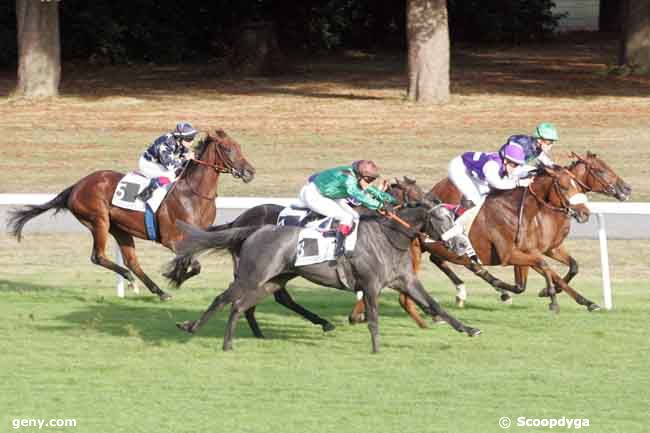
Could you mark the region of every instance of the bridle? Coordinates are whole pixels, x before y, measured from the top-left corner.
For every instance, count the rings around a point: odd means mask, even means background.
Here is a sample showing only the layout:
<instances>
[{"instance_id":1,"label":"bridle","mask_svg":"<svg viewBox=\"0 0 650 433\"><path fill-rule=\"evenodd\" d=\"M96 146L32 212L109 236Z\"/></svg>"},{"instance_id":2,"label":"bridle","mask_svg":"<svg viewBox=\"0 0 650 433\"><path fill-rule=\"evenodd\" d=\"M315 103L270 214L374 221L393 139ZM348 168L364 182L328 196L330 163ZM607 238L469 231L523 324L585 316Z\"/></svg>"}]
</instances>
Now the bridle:
<instances>
[{"instance_id":1,"label":"bridle","mask_svg":"<svg viewBox=\"0 0 650 433\"><path fill-rule=\"evenodd\" d=\"M558 212L560 212L572 217L576 215L576 212L572 205L584 203L586 202L586 197L583 193L576 194L571 197L567 197L562 190L557 177L552 176L553 183L552 187L555 192L560 198L560 206L555 206L547 202L538 196L532 188L532 183L528 186L528 190L538 203L551 210ZM582 187L581 182L568 169L564 168L563 169L576 183Z\"/></svg>"},{"instance_id":2,"label":"bridle","mask_svg":"<svg viewBox=\"0 0 650 433\"><path fill-rule=\"evenodd\" d=\"M224 153L220 142L216 142L215 151L218 161L222 164L212 164L196 159L191 160L198 164L213 168L213 169L219 173L228 173L234 176L236 175L236 170L234 166L232 161L224 156Z\"/></svg>"},{"instance_id":3,"label":"bridle","mask_svg":"<svg viewBox=\"0 0 650 433\"><path fill-rule=\"evenodd\" d=\"M571 151L570 157L577 159L576 163L581 163L585 166L587 173L587 177L590 175L604 187L603 191L610 195L616 195L616 189L614 185L606 181L597 171L590 162L584 159L578 155ZM585 192L592 192L594 188L591 188L584 183L580 181L576 178L575 180L579 185Z\"/></svg>"},{"instance_id":4,"label":"bridle","mask_svg":"<svg viewBox=\"0 0 650 433\"><path fill-rule=\"evenodd\" d=\"M187 170L192 162L214 169L218 173L229 173L236 177L238 176L232 161L228 158L225 158L220 141L215 144L215 151L218 161L222 164L213 164L197 159L193 159L189 160L178 179L180 179ZM215 200L217 196L216 191L213 197L208 196L196 191L189 181L187 182L190 192L199 197L206 200Z\"/></svg>"}]
</instances>

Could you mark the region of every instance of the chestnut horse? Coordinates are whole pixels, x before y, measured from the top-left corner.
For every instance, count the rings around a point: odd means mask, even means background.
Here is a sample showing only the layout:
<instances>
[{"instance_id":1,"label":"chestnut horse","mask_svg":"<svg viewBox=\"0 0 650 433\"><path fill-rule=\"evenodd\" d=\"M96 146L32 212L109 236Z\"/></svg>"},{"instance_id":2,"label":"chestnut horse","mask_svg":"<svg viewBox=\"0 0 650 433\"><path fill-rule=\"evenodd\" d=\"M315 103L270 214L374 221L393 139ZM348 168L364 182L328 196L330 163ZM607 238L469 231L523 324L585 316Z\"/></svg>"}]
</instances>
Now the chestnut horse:
<instances>
[{"instance_id":1,"label":"chestnut horse","mask_svg":"<svg viewBox=\"0 0 650 433\"><path fill-rule=\"evenodd\" d=\"M116 207L110 204L115 190L124 175L116 171L102 170L90 174L60 193L52 200L42 205L33 205L12 212L8 225L15 236L20 240L23 227L29 220L51 209L58 212L66 208L85 226L90 230L94 241L91 259L93 263L114 271L126 279L132 287L135 282L132 272L155 294L162 300L172 297L163 291L144 273L137 259L133 236L148 240L143 213ZM254 177L255 170L243 155L239 144L222 130L217 130L198 143L195 150L196 160L190 160L157 211L157 224L160 235L159 242L174 252L176 243L184 235L176 228L176 219L205 228L213 222L216 214L215 199L217 195L218 180L221 173L228 173L249 183ZM109 233L114 237L118 244L128 270L107 258L106 249ZM194 262L186 278L198 274L200 270L200 263Z\"/></svg>"},{"instance_id":2,"label":"chestnut horse","mask_svg":"<svg viewBox=\"0 0 650 433\"><path fill-rule=\"evenodd\" d=\"M568 215L572 215L580 222L585 222L589 217L589 210L584 203L572 204L572 199L583 192L574 177L566 168L545 169L527 189L523 188L492 193L487 197L470 230L469 237L481 262L486 265L513 265L530 266L546 278L546 292L551 298L550 309L555 312L559 311L556 296L556 286L565 291L580 305L585 305L589 311L598 310L599 306L575 291L558 275L549 266L542 255L555 239L555 230ZM473 262L467 256L459 257L437 244L422 244L422 251L429 252L432 260L449 261L463 265L477 273L486 272L481 266ZM407 299L405 308L418 324L422 324L412 302ZM515 293L523 292L523 287L509 287Z\"/></svg>"},{"instance_id":3,"label":"chestnut horse","mask_svg":"<svg viewBox=\"0 0 650 433\"><path fill-rule=\"evenodd\" d=\"M584 158L572 152L570 156L573 160L566 168L572 173L583 192L595 192L624 201L628 199L631 193L631 187L617 174L596 154L588 151ZM543 252L545 255L569 266L569 272L562 278L568 284L578 271L578 264L562 244L568 233L570 226L570 218L566 215L556 230L556 237L547 250ZM446 177L432 188L431 193L446 203L461 204L461 193ZM463 281L442 261L432 256L431 260L453 281L457 288L456 302L461 308L465 297ZM495 278L483 269L479 275L502 292L502 300L508 300L511 296L502 290L508 290L511 286ZM527 283L528 267L522 266L514 266L516 287L525 289Z\"/></svg>"}]
</instances>

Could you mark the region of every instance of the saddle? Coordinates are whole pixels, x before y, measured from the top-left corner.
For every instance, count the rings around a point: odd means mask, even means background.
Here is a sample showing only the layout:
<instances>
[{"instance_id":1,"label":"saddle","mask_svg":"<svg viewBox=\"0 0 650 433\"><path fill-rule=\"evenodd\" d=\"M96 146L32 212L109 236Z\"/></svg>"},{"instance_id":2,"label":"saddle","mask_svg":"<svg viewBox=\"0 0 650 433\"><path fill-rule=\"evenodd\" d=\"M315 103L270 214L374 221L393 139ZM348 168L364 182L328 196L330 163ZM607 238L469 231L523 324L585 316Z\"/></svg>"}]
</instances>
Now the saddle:
<instances>
[{"instance_id":1,"label":"saddle","mask_svg":"<svg viewBox=\"0 0 650 433\"><path fill-rule=\"evenodd\" d=\"M324 216L308 208L292 204L282 210L278 216L277 225L284 226L291 226L315 229L320 232L325 237L335 237L339 222L332 218Z\"/></svg>"}]
</instances>

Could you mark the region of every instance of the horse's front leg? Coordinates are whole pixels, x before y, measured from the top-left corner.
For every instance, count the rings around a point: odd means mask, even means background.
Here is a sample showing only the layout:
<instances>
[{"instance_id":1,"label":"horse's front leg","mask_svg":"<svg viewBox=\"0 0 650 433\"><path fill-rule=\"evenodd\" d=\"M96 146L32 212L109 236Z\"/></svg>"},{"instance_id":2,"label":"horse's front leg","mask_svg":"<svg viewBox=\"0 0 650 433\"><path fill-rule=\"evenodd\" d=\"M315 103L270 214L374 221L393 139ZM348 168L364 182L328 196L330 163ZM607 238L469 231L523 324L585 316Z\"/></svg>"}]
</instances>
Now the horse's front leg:
<instances>
[{"instance_id":1,"label":"horse's front leg","mask_svg":"<svg viewBox=\"0 0 650 433\"><path fill-rule=\"evenodd\" d=\"M372 352L376 354L379 350L379 338L378 315L378 301L379 289L366 289L364 293L363 299L365 307L368 324L368 328L371 336Z\"/></svg>"},{"instance_id":2,"label":"horse's front leg","mask_svg":"<svg viewBox=\"0 0 650 433\"><path fill-rule=\"evenodd\" d=\"M548 264L543 258L541 254L536 252L525 252L518 249L512 249L510 257L509 264L516 265L523 265L532 267L537 272L541 274L546 279L546 292L551 298L551 302L549 305L549 309L554 312L559 312L559 306L557 302L555 287L553 280L554 273Z\"/></svg>"},{"instance_id":3,"label":"horse's front leg","mask_svg":"<svg viewBox=\"0 0 650 433\"><path fill-rule=\"evenodd\" d=\"M563 245L562 245L545 253L545 255L568 266L569 266L569 270L563 278L564 282L568 284L578 273L578 264L576 260L572 257Z\"/></svg>"},{"instance_id":4,"label":"horse's front leg","mask_svg":"<svg viewBox=\"0 0 650 433\"><path fill-rule=\"evenodd\" d=\"M477 328L472 328L465 325L442 308L425 290L420 281L415 278L412 278L399 290L404 293L409 297L424 311L431 315L434 319L439 318L443 320L459 332L465 332L469 336L475 336L480 334L482 332Z\"/></svg>"}]
</instances>

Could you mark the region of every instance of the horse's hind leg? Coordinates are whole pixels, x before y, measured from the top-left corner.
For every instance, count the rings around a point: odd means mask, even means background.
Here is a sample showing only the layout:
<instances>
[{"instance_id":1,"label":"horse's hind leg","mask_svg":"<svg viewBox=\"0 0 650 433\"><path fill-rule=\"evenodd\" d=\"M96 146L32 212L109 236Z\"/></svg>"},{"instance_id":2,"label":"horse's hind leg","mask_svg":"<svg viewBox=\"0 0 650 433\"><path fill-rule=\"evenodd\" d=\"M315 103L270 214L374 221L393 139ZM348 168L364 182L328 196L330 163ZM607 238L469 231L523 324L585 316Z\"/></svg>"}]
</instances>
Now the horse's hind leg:
<instances>
[{"instance_id":1,"label":"horse's hind leg","mask_svg":"<svg viewBox=\"0 0 650 433\"><path fill-rule=\"evenodd\" d=\"M324 332L332 331L335 327L333 324L314 313L306 309L294 301L287 291L285 286L286 282L285 282L280 289L274 292L274 297L277 302L282 305L293 311L314 324L321 326Z\"/></svg>"},{"instance_id":2,"label":"horse's hind leg","mask_svg":"<svg viewBox=\"0 0 650 433\"><path fill-rule=\"evenodd\" d=\"M226 351L232 350L232 343L237 323L242 313L252 310L259 300L265 297L267 293L276 290L280 286L276 283L272 282L268 282L257 289L240 291L241 296L238 296L233 299L231 311L225 330L223 344L223 350Z\"/></svg>"},{"instance_id":3,"label":"horse's hind leg","mask_svg":"<svg viewBox=\"0 0 650 433\"><path fill-rule=\"evenodd\" d=\"M136 255L134 241L132 236L118 229L111 229L110 231L116 240L120 248L125 264L147 287L152 293L158 295L161 300L166 300L171 298L171 295L163 291L145 274L140 265Z\"/></svg>"},{"instance_id":4,"label":"horse's hind leg","mask_svg":"<svg viewBox=\"0 0 650 433\"><path fill-rule=\"evenodd\" d=\"M108 225L102 221L98 223L94 224L92 222L80 219L81 222L90 230L93 237L93 250L91 256L91 262L95 264L106 268L120 275L131 283L134 282L134 278L129 270L113 262L106 257L106 248L108 236Z\"/></svg>"},{"instance_id":5,"label":"horse's hind leg","mask_svg":"<svg viewBox=\"0 0 650 433\"><path fill-rule=\"evenodd\" d=\"M211 317L215 313L220 310L226 305L232 302L240 292L237 285L237 282L232 282L229 288L216 297L206 311L201 316L199 319L191 321L186 321L175 324L180 329L190 333L194 333L204 325Z\"/></svg>"}]
</instances>

